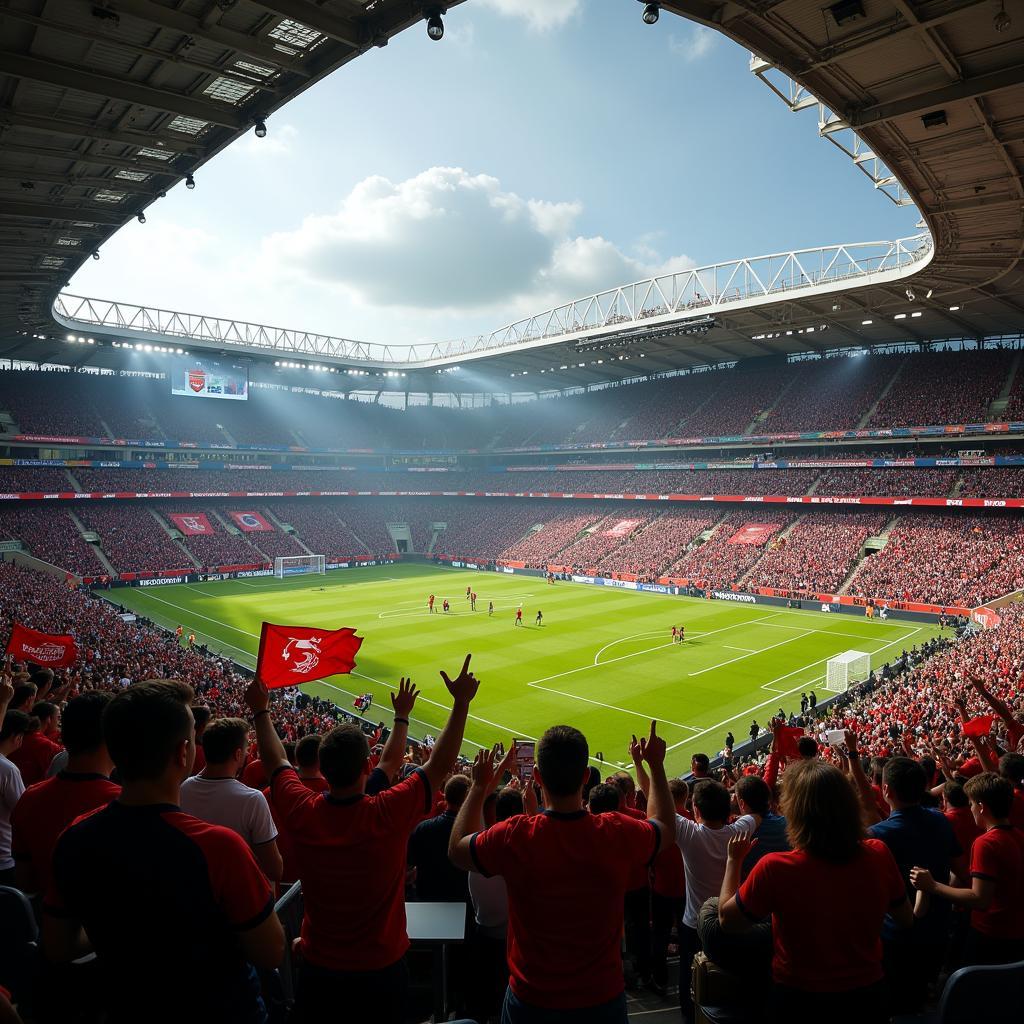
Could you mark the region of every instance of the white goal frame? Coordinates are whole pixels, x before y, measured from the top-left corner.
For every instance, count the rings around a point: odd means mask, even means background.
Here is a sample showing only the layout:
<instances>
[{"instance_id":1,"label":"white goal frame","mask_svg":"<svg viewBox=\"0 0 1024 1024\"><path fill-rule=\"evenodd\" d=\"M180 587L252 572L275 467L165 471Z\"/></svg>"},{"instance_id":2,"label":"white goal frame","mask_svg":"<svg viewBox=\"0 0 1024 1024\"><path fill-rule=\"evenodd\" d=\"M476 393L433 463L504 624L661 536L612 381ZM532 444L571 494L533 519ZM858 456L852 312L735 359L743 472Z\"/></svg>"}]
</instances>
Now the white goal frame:
<instances>
[{"instance_id":1,"label":"white goal frame","mask_svg":"<svg viewBox=\"0 0 1024 1024\"><path fill-rule=\"evenodd\" d=\"M834 692L845 692L852 685L862 682L868 678L871 670L871 654L857 651L847 651L828 660L826 678L825 689Z\"/></svg>"},{"instance_id":2,"label":"white goal frame","mask_svg":"<svg viewBox=\"0 0 1024 1024\"><path fill-rule=\"evenodd\" d=\"M274 576L282 579L288 576L308 574L325 574L326 570L325 555L317 555L287 556L279 556L274 558Z\"/></svg>"}]
</instances>

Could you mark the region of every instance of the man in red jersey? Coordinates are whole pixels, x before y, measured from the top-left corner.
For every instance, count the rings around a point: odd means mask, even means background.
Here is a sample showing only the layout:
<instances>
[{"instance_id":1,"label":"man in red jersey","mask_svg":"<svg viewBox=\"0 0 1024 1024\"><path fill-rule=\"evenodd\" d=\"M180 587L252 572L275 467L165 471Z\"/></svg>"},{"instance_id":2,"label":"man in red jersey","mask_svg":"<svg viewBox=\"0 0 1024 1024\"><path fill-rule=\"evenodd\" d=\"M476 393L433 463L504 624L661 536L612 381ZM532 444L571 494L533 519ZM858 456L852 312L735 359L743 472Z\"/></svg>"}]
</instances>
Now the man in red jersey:
<instances>
[{"instance_id":1,"label":"man in red jersey","mask_svg":"<svg viewBox=\"0 0 1024 1024\"><path fill-rule=\"evenodd\" d=\"M428 598L428 609L429 613L433 614L434 612L435 594L431 593Z\"/></svg>"},{"instance_id":2,"label":"man in red jersey","mask_svg":"<svg viewBox=\"0 0 1024 1024\"><path fill-rule=\"evenodd\" d=\"M55 776L30 787L16 805L12 817L12 850L15 859L19 886L26 892L45 892L49 884L53 852L60 834L80 816L115 799L121 788L109 779L113 767L103 738L102 715L114 695L94 689L75 697L66 706L63 718L63 735L68 754L67 766Z\"/></svg>"},{"instance_id":3,"label":"man in red jersey","mask_svg":"<svg viewBox=\"0 0 1024 1024\"><path fill-rule=\"evenodd\" d=\"M11 754L10 760L20 769L25 786L30 786L44 779L50 764L55 756L64 748L58 740L60 735L60 713L56 705L47 701L35 701L31 714L33 728L26 734L20 748Z\"/></svg>"},{"instance_id":4,"label":"man in red jersey","mask_svg":"<svg viewBox=\"0 0 1024 1024\"><path fill-rule=\"evenodd\" d=\"M1010 963L1024 959L1024 832L1012 826L1009 819L1013 794L1011 783L994 773L986 772L972 778L964 786L974 820L985 832L973 842L970 862L971 888L958 888L937 882L926 869L916 867L910 872L913 886L935 898L946 898L956 906L971 910L970 928L964 952L965 963L969 965Z\"/></svg>"},{"instance_id":5,"label":"man in red jersey","mask_svg":"<svg viewBox=\"0 0 1024 1024\"><path fill-rule=\"evenodd\" d=\"M507 883L509 904L508 958L511 976L501 1019L508 1024L586 1020L588 1024L625 1024L627 1017L621 954L624 897L636 867L652 864L663 843L670 843L676 813L664 769L665 741L656 735L654 722L649 736L640 742L651 780L650 820L637 820L617 812L590 815L583 805L582 792L589 775L589 749L584 735L568 725L549 728L538 743L535 779L542 789L546 811L534 816L515 816L484 830L482 812L487 795L498 784L494 751L481 751L473 767L472 786L452 831L449 854L456 866L488 876L501 875Z\"/></svg>"},{"instance_id":6,"label":"man in red jersey","mask_svg":"<svg viewBox=\"0 0 1024 1024\"><path fill-rule=\"evenodd\" d=\"M226 1021L262 1024L267 1018L255 969L274 970L284 955L284 932L274 910L270 887L245 841L232 830L203 822L179 811L180 786L191 772L194 755L194 723L189 705L194 695L191 687L177 680L148 680L123 689L104 710L102 731L122 785L120 797L74 822L59 838L53 855L51 883L43 904L42 946L48 963L68 964L93 948L102 974L117 981L101 988L102 1007L110 1024L134 1024L143 1005L147 1022Z\"/></svg>"},{"instance_id":7,"label":"man in red jersey","mask_svg":"<svg viewBox=\"0 0 1024 1024\"><path fill-rule=\"evenodd\" d=\"M426 764L377 796L366 796L365 787L372 768L367 738L356 725L339 725L324 736L320 748L320 767L331 789L316 795L304 785L288 762L270 716L268 691L258 678L246 690L246 702L253 711L260 758L270 774L272 799L291 843L304 893L304 914L300 945L303 960L295 1014L299 1022L320 1022L342 1011L346 1020L402 1024L409 983L405 957L409 944L405 921L404 890L407 844L412 829L430 812L435 792L454 765L462 741L469 707L479 685L467 654L461 673L454 679L440 673L455 703Z\"/></svg>"}]
</instances>

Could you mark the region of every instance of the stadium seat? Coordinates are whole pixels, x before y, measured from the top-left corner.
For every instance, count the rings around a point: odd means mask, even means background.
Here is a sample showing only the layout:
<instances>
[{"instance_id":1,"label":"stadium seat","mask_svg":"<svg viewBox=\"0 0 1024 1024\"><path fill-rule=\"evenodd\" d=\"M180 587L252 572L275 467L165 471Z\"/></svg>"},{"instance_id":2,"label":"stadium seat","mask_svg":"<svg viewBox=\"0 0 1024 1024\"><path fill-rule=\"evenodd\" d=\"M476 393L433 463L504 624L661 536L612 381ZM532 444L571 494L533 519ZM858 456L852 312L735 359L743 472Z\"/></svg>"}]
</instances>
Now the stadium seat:
<instances>
[{"instance_id":1,"label":"stadium seat","mask_svg":"<svg viewBox=\"0 0 1024 1024\"><path fill-rule=\"evenodd\" d=\"M692 962L691 981L696 1024L743 1024L750 1019L754 1007L745 994L750 990L737 976L720 968L703 953L697 953ZM683 972L681 963L681 978Z\"/></svg>"},{"instance_id":2,"label":"stadium seat","mask_svg":"<svg viewBox=\"0 0 1024 1024\"><path fill-rule=\"evenodd\" d=\"M1005 965L973 966L959 969L949 976L935 1014L903 1016L893 1018L893 1024L973 1024L986 1014L983 1008L1007 1008L1018 1007L1017 1015L1024 1004L1024 961Z\"/></svg>"},{"instance_id":3,"label":"stadium seat","mask_svg":"<svg viewBox=\"0 0 1024 1024\"><path fill-rule=\"evenodd\" d=\"M11 887L0 886L0 987L10 990L17 1001L27 986L32 975L38 936L38 929L31 905L27 897L20 891Z\"/></svg>"}]
</instances>

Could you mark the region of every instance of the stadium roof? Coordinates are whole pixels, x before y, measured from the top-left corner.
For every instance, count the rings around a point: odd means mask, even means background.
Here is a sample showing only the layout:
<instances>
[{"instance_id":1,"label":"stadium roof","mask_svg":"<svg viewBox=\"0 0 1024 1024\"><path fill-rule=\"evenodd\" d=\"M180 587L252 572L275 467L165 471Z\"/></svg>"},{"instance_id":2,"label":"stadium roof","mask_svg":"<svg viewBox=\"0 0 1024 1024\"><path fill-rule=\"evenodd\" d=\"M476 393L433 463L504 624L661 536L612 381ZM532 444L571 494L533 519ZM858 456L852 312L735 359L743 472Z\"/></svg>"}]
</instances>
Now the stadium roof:
<instances>
[{"instance_id":1,"label":"stadium roof","mask_svg":"<svg viewBox=\"0 0 1024 1024\"><path fill-rule=\"evenodd\" d=\"M377 41L419 20L425 4L403 0L351 0L212 3L189 0L173 7L148 0L113 0L108 5L68 3L60 7L60 26L40 2L5 6L0 158L0 329L26 331L0 354L68 361L62 342L67 327L106 337L187 341L189 346L301 359L334 365L408 368L410 389L421 389L427 376L459 362L467 375L446 380L444 390L481 390L482 383L508 390L563 387L712 362L876 344L1019 334L1024 326L1024 17L1011 18L994 0L842 0L838 3L666 0L660 7L722 31L754 53L751 67L794 111L817 110L821 136L841 146L884 196L920 210L923 234L915 239L841 246L743 260L609 290L476 338L405 349L187 314L63 297L56 329L50 310L63 284L99 242L268 112ZM91 347L79 358L96 362L118 358L116 352Z\"/></svg>"}]
</instances>

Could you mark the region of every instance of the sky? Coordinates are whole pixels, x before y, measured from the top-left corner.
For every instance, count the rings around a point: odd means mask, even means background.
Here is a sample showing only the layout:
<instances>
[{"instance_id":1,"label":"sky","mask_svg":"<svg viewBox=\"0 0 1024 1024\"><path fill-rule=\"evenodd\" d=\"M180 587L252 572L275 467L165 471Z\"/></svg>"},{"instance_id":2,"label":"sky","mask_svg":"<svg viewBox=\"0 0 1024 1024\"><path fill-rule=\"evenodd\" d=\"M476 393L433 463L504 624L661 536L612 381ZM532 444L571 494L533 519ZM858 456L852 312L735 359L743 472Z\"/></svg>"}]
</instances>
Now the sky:
<instances>
[{"instance_id":1,"label":"sky","mask_svg":"<svg viewBox=\"0 0 1024 1024\"><path fill-rule=\"evenodd\" d=\"M398 345L471 336L604 288L716 261L836 243L890 239L915 234L915 212L893 207L839 150L817 137L815 112L791 113L748 69L749 53L724 37L665 12L655 26L644 25L637 0L470 0L447 14L444 40L432 43L419 25L350 63L269 118L265 140L249 133L197 171L194 191L178 185L147 211L147 223L127 225L72 279L70 292Z\"/></svg>"}]
</instances>

